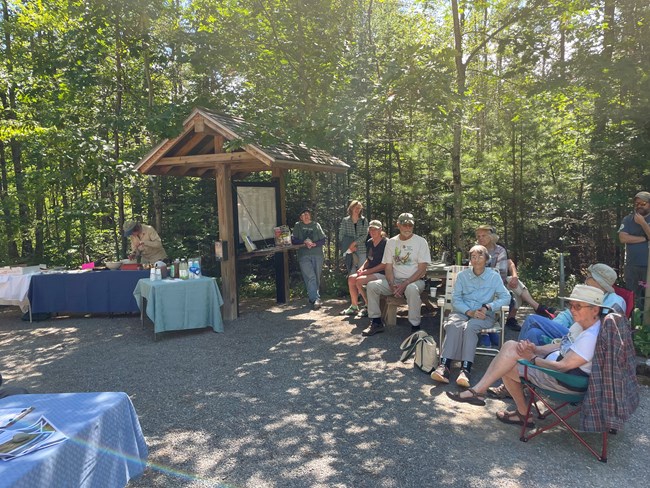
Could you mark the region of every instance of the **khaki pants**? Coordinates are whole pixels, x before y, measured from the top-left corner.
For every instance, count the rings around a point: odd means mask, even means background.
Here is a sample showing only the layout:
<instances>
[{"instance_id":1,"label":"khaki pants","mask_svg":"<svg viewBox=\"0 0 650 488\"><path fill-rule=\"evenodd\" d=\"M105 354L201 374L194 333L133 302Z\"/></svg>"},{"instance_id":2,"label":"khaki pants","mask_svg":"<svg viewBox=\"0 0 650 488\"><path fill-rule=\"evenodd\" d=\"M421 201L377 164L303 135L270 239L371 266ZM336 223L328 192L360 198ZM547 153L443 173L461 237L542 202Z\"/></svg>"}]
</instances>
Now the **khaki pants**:
<instances>
[{"instance_id":1,"label":"khaki pants","mask_svg":"<svg viewBox=\"0 0 650 488\"><path fill-rule=\"evenodd\" d=\"M387 296L392 295L388 282L384 275L380 279L367 283L368 309L368 318L377 318L381 316L380 301L382 295ZM421 322L421 309L422 303L420 294L424 290L425 284L422 279L408 285L404 292L408 307L408 320L412 326L419 326ZM396 280L397 285L405 280Z\"/></svg>"}]
</instances>

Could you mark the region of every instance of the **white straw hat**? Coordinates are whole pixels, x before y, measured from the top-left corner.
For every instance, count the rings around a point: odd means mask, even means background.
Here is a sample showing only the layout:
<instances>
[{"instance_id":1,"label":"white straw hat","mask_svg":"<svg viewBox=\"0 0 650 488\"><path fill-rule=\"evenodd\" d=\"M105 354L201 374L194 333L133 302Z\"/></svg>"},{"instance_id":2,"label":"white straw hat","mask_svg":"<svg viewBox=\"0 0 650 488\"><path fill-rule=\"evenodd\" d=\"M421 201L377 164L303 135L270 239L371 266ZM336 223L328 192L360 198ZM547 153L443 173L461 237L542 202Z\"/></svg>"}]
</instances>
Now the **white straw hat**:
<instances>
[{"instance_id":1,"label":"white straw hat","mask_svg":"<svg viewBox=\"0 0 650 488\"><path fill-rule=\"evenodd\" d=\"M562 297L562 298L571 302L581 302L600 307L609 309L609 307L605 307L603 304L605 294L602 289L587 285L576 285L569 297Z\"/></svg>"}]
</instances>

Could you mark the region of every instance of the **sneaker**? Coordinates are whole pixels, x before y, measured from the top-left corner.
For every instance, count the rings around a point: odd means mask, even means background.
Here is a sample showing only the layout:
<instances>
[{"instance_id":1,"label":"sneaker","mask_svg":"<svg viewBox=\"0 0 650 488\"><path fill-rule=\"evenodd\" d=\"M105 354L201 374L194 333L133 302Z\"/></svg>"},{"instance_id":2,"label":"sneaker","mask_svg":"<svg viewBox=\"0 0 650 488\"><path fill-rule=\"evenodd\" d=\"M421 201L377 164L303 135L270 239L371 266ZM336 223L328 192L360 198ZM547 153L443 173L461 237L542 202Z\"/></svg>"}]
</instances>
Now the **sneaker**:
<instances>
[{"instance_id":1,"label":"sneaker","mask_svg":"<svg viewBox=\"0 0 650 488\"><path fill-rule=\"evenodd\" d=\"M367 307L364 307L360 309L357 315L358 318L361 318L368 317L368 311Z\"/></svg>"},{"instance_id":2,"label":"sneaker","mask_svg":"<svg viewBox=\"0 0 650 488\"><path fill-rule=\"evenodd\" d=\"M439 382L449 384L450 370L444 364L440 364L430 375L432 380Z\"/></svg>"},{"instance_id":3,"label":"sneaker","mask_svg":"<svg viewBox=\"0 0 650 488\"><path fill-rule=\"evenodd\" d=\"M363 330L362 335L365 336L370 336L375 335L375 334L384 332L385 328L383 324L379 323L371 322L367 328Z\"/></svg>"},{"instance_id":4,"label":"sneaker","mask_svg":"<svg viewBox=\"0 0 650 488\"><path fill-rule=\"evenodd\" d=\"M512 397L508 391L505 386L505 384L503 384L497 387L489 387L487 391L488 395L494 398L500 399L511 398L513 398Z\"/></svg>"},{"instance_id":5,"label":"sneaker","mask_svg":"<svg viewBox=\"0 0 650 488\"><path fill-rule=\"evenodd\" d=\"M352 305L340 313L341 315L352 316L357 314L359 310L358 306Z\"/></svg>"},{"instance_id":6,"label":"sneaker","mask_svg":"<svg viewBox=\"0 0 650 488\"><path fill-rule=\"evenodd\" d=\"M456 383L459 386L465 388L469 388L470 384L470 374L467 370L463 369L462 368L457 378Z\"/></svg>"},{"instance_id":7,"label":"sneaker","mask_svg":"<svg viewBox=\"0 0 650 488\"><path fill-rule=\"evenodd\" d=\"M312 309L316 310L320 309L322 305L322 301L320 299L316 299L313 303Z\"/></svg>"},{"instance_id":8,"label":"sneaker","mask_svg":"<svg viewBox=\"0 0 650 488\"><path fill-rule=\"evenodd\" d=\"M415 333L421 330L421 326L413 326L412 324L411 329L411 334Z\"/></svg>"},{"instance_id":9,"label":"sneaker","mask_svg":"<svg viewBox=\"0 0 650 488\"><path fill-rule=\"evenodd\" d=\"M521 327L518 323L516 319L517 318L512 317L507 319L505 325L509 328L515 331L520 331Z\"/></svg>"}]
</instances>

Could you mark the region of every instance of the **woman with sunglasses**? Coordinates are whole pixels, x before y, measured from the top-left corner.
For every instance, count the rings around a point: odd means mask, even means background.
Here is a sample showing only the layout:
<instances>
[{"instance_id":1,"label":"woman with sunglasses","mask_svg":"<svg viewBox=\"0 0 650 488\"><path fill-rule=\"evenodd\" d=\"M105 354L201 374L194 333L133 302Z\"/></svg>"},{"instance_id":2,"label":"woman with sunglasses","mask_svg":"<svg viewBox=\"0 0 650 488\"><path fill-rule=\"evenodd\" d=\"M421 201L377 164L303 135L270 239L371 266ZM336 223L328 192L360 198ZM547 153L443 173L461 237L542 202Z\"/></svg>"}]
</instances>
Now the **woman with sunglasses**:
<instances>
[{"instance_id":1,"label":"woman with sunglasses","mask_svg":"<svg viewBox=\"0 0 650 488\"><path fill-rule=\"evenodd\" d=\"M601 312L608 307L603 307L604 291L588 285L576 285L569 297L564 297L569 303L569 308L575 321L571 331L562 338L560 342L542 346L538 346L528 341L508 341L491 363L483 377L474 387L459 393L446 393L453 400L481 406L485 405L485 392L494 382L501 378L516 404L516 410L497 412L497 419L504 423L522 425L526 414L526 402L520 381L520 376L523 372L523 366L516 363L520 358L545 368L572 374L587 376L591 373L592 361L601 323ZM536 369L529 369L528 378L535 384L543 388L559 392L571 393L572 391L552 377Z\"/></svg>"}]
</instances>

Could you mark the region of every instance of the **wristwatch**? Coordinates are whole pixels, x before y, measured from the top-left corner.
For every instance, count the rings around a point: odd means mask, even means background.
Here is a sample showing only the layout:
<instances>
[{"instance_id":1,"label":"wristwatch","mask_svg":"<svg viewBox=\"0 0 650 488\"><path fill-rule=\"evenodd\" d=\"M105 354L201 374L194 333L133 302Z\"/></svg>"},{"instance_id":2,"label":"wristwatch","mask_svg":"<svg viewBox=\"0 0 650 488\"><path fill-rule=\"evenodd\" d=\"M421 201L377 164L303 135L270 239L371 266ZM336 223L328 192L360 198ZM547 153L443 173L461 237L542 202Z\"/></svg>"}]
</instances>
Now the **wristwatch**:
<instances>
[{"instance_id":1,"label":"wristwatch","mask_svg":"<svg viewBox=\"0 0 650 488\"><path fill-rule=\"evenodd\" d=\"M487 311L491 310L490 306L488 304L484 304L481 306L487 309L485 310L489 310Z\"/></svg>"}]
</instances>

